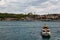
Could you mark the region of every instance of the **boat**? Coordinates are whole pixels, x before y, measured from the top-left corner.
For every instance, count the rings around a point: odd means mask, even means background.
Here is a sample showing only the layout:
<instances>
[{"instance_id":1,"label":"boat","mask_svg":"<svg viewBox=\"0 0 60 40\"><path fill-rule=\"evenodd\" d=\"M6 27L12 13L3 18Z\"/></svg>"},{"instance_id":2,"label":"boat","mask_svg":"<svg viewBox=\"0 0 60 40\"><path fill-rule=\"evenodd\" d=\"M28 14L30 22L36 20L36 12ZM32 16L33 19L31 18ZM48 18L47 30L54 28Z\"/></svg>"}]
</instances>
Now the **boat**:
<instances>
[{"instance_id":1,"label":"boat","mask_svg":"<svg viewBox=\"0 0 60 40\"><path fill-rule=\"evenodd\" d=\"M44 25L41 31L41 34L42 38L50 38L51 34L50 30L48 26Z\"/></svg>"}]
</instances>

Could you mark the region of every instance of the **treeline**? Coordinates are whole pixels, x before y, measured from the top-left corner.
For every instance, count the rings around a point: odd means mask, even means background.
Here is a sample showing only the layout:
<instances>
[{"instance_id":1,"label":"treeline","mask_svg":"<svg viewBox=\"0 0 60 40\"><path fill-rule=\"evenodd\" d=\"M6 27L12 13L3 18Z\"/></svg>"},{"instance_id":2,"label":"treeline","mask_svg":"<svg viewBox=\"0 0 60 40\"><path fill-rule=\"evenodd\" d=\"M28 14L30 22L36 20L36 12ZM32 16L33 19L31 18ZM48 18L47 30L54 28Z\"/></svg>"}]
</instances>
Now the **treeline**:
<instances>
[{"instance_id":1,"label":"treeline","mask_svg":"<svg viewBox=\"0 0 60 40\"><path fill-rule=\"evenodd\" d=\"M33 13L24 14L20 13L22 14L18 14L8 13L0 13L0 18L15 18L22 19L22 18L26 19L26 17L35 19L35 18L38 16L33 14Z\"/></svg>"},{"instance_id":2,"label":"treeline","mask_svg":"<svg viewBox=\"0 0 60 40\"><path fill-rule=\"evenodd\" d=\"M12 14L4 13L0 13L0 18L19 18L27 16L28 15L20 14Z\"/></svg>"},{"instance_id":3,"label":"treeline","mask_svg":"<svg viewBox=\"0 0 60 40\"><path fill-rule=\"evenodd\" d=\"M0 13L0 20L50 20L48 21L53 20L60 20L60 14L54 14L42 15L37 15L32 13L24 14L20 14L22 13L18 14L8 13Z\"/></svg>"}]
</instances>

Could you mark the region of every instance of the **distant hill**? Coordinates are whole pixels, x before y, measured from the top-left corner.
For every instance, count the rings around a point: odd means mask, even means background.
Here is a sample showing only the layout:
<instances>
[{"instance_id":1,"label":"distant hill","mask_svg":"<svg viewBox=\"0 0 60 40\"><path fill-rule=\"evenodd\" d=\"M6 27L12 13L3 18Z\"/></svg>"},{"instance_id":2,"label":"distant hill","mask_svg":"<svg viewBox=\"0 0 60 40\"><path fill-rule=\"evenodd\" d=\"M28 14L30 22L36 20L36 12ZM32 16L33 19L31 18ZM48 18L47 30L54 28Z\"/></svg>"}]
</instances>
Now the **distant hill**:
<instances>
[{"instance_id":1,"label":"distant hill","mask_svg":"<svg viewBox=\"0 0 60 40\"><path fill-rule=\"evenodd\" d=\"M60 14L52 14L40 15L36 15L31 13L25 14L18 14L6 13L0 13L0 20L60 20Z\"/></svg>"}]
</instances>

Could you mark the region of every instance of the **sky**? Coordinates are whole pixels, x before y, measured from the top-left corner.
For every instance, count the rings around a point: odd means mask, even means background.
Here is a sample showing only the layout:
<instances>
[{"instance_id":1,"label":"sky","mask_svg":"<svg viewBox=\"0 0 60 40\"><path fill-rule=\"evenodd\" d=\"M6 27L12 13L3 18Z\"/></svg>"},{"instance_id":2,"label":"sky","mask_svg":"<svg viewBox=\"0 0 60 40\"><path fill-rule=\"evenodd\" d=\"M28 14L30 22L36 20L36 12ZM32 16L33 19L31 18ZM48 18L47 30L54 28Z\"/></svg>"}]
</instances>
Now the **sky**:
<instances>
[{"instance_id":1,"label":"sky","mask_svg":"<svg viewBox=\"0 0 60 40\"><path fill-rule=\"evenodd\" d=\"M17 13L15 14L20 13L27 13L31 12L35 14L41 14L39 15L48 14L54 14L52 13L58 14L56 13L60 14L60 0L0 0L0 12L5 13Z\"/></svg>"}]
</instances>

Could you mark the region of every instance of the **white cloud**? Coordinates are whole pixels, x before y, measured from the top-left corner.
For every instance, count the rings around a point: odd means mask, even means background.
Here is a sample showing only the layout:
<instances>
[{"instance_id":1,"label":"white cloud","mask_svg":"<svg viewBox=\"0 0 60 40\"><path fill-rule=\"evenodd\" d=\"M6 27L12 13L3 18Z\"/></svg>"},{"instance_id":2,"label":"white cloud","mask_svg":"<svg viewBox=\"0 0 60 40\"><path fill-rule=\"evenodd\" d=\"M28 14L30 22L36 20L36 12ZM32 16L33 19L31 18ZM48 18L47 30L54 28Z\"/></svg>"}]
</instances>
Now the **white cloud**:
<instances>
[{"instance_id":1,"label":"white cloud","mask_svg":"<svg viewBox=\"0 0 60 40\"><path fill-rule=\"evenodd\" d=\"M1 11L8 12L17 12L15 13L20 12L28 12L26 13L31 12L35 12L36 14L40 14L53 13L60 13L60 0L46 0L48 1L40 0L3 0L1 1L0 2L0 11L3 12ZM43 1L44 1L44 2L43 3ZM35 4L36 4L36 5L35 6ZM6 5L8 6L5 6ZM1 8L1 6L2 6L2 7ZM4 8L4 9L3 10L3 8Z\"/></svg>"},{"instance_id":2,"label":"white cloud","mask_svg":"<svg viewBox=\"0 0 60 40\"><path fill-rule=\"evenodd\" d=\"M34 1L38 1L36 0L21 0L18 2L23 3L29 3Z\"/></svg>"},{"instance_id":3,"label":"white cloud","mask_svg":"<svg viewBox=\"0 0 60 40\"><path fill-rule=\"evenodd\" d=\"M25 12L37 12L35 13L43 11L45 9L35 6L37 7L33 6L31 6L27 7L24 11Z\"/></svg>"},{"instance_id":4,"label":"white cloud","mask_svg":"<svg viewBox=\"0 0 60 40\"><path fill-rule=\"evenodd\" d=\"M39 1L37 0L7 0L7 2L16 2L25 3L29 3L33 1Z\"/></svg>"},{"instance_id":5,"label":"white cloud","mask_svg":"<svg viewBox=\"0 0 60 40\"><path fill-rule=\"evenodd\" d=\"M35 12L37 13L35 14L41 14L54 13L60 13L60 0L49 0L45 2L44 2L39 5L41 7L32 7L32 6L25 9L24 11L30 12L28 11Z\"/></svg>"},{"instance_id":6,"label":"white cloud","mask_svg":"<svg viewBox=\"0 0 60 40\"><path fill-rule=\"evenodd\" d=\"M8 2L18 2L18 0L5 0Z\"/></svg>"},{"instance_id":7,"label":"white cloud","mask_svg":"<svg viewBox=\"0 0 60 40\"><path fill-rule=\"evenodd\" d=\"M6 4L8 3L4 0L1 0L0 3L1 6Z\"/></svg>"}]
</instances>

